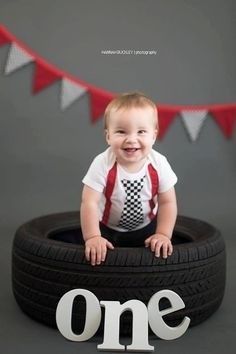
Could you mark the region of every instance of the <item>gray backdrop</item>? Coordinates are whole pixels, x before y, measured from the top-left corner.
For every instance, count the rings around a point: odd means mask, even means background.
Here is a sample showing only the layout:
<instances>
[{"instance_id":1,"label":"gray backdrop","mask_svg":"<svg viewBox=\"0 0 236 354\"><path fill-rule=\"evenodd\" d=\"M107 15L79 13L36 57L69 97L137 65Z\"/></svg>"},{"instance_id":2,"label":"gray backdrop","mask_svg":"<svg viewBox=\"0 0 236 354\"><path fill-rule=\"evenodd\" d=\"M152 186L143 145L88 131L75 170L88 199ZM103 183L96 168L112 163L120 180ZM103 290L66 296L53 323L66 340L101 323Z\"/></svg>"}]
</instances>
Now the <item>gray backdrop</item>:
<instances>
[{"instance_id":1,"label":"gray backdrop","mask_svg":"<svg viewBox=\"0 0 236 354\"><path fill-rule=\"evenodd\" d=\"M5 25L22 41L41 56L59 68L87 82L113 92L142 90L156 102L171 104L204 104L236 102L236 68L235 64L236 4L234 0L208 0L204 1L190 0L130 0L126 1L104 0L70 0L40 1L20 0L16 1L0 0L0 23ZM23 314L14 301L11 289L11 247L15 229L23 222L43 214L79 209L82 179L94 155L105 149L102 120L94 124L90 123L88 100L86 95L64 112L60 111L59 104L60 85L56 84L33 97L31 93L33 65L29 65L7 76L3 73L9 47L1 47L0 52L0 145L1 171L0 175L1 201L0 215L1 219L1 252L0 263L1 279L0 306L0 343L4 353L54 353L97 352L96 345L102 341L95 338L85 343L69 343L56 331L32 320ZM235 254L236 247L234 225L236 189L235 180L235 132L231 141L225 138L213 119L208 117L197 142L191 143L180 119L176 119L163 140L156 143L156 149L167 156L179 178L176 188L180 214L203 219L213 224L221 230L225 238L228 256L227 283L226 293L222 306L211 318L202 324L187 331L184 336L174 341L151 341L158 353L222 353L227 342L227 353L234 353L235 311ZM158 54L146 56L104 55L100 51L108 49L156 50Z\"/></svg>"}]
</instances>

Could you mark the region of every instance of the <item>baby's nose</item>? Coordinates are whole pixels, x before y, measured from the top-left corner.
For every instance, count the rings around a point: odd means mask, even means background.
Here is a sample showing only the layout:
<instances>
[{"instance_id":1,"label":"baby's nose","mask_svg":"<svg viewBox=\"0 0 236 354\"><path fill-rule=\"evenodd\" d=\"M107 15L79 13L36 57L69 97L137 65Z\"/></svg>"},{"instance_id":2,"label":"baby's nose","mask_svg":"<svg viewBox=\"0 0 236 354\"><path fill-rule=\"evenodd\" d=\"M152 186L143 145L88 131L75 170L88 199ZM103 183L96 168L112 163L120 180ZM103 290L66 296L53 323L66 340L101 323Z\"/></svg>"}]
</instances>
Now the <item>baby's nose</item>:
<instances>
[{"instance_id":1,"label":"baby's nose","mask_svg":"<svg viewBox=\"0 0 236 354\"><path fill-rule=\"evenodd\" d=\"M128 134L126 138L127 141L130 142L136 141L137 137L137 135L135 134Z\"/></svg>"}]
</instances>

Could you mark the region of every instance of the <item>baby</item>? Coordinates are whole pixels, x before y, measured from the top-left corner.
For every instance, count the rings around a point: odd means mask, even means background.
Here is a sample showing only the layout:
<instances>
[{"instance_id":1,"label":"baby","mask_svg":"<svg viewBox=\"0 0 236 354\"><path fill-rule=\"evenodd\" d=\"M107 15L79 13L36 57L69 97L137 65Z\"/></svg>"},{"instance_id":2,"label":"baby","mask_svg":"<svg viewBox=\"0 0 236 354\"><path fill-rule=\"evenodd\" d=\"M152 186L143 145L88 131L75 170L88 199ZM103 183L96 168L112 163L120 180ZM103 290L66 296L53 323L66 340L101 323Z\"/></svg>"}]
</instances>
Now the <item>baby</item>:
<instances>
[{"instance_id":1,"label":"baby","mask_svg":"<svg viewBox=\"0 0 236 354\"><path fill-rule=\"evenodd\" d=\"M93 265L98 265L106 259L107 249L114 249L114 246L141 246L150 247L157 257L161 256L166 259L173 251L171 240L177 214L177 206L174 186L177 182L177 178L165 157L152 148L158 133L158 122L156 104L143 94L138 92L121 94L111 101L105 111L105 130L106 140L109 146L104 152L95 157L83 181L84 185L82 194L81 213L81 226L85 244L85 257Z\"/></svg>"}]
</instances>

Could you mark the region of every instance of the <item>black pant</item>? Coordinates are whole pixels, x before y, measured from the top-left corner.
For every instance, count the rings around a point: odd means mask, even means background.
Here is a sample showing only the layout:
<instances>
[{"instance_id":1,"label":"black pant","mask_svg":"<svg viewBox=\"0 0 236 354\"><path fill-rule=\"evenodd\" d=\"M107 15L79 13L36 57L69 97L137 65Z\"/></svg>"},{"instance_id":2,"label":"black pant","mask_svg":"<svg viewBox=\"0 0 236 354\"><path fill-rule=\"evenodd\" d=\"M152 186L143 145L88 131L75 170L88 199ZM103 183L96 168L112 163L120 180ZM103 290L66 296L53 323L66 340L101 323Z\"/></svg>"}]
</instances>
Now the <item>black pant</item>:
<instances>
[{"instance_id":1,"label":"black pant","mask_svg":"<svg viewBox=\"0 0 236 354\"><path fill-rule=\"evenodd\" d=\"M134 231L120 232L110 228L100 222L100 227L101 235L110 241L114 246L129 247L143 247L145 239L155 233L156 227L156 217L146 226L138 230ZM84 242L81 228L76 229L68 230L57 232L49 237L55 240L69 243L80 244L84 244Z\"/></svg>"},{"instance_id":2,"label":"black pant","mask_svg":"<svg viewBox=\"0 0 236 354\"><path fill-rule=\"evenodd\" d=\"M117 231L108 227L100 222L100 227L101 235L110 241L114 246L129 247L143 247L144 245L144 241L150 236L155 233L156 227L156 216L149 224L142 228L134 231L129 231L123 232Z\"/></svg>"}]
</instances>

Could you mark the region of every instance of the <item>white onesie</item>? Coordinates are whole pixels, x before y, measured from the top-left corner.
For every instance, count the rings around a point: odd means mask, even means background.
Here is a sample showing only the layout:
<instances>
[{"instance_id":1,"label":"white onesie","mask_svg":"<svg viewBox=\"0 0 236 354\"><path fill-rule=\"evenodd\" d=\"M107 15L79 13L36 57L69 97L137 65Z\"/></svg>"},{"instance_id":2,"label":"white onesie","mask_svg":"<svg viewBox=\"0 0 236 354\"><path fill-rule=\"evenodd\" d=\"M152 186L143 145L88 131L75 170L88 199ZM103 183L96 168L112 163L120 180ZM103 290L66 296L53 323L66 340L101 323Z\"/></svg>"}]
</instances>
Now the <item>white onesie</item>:
<instances>
[{"instance_id":1,"label":"white onesie","mask_svg":"<svg viewBox=\"0 0 236 354\"><path fill-rule=\"evenodd\" d=\"M95 157L87 173L81 182L102 194L99 206L100 221L109 227L118 231L132 231L145 227L156 216L158 208L158 194L168 191L177 181L177 177L171 168L167 160L164 156L152 149L142 169L136 173L130 173L126 171L116 162L116 158L110 147L107 150Z\"/></svg>"}]
</instances>

